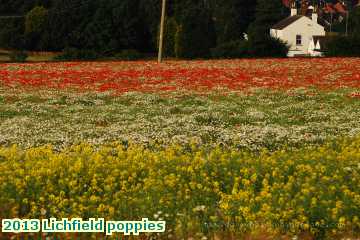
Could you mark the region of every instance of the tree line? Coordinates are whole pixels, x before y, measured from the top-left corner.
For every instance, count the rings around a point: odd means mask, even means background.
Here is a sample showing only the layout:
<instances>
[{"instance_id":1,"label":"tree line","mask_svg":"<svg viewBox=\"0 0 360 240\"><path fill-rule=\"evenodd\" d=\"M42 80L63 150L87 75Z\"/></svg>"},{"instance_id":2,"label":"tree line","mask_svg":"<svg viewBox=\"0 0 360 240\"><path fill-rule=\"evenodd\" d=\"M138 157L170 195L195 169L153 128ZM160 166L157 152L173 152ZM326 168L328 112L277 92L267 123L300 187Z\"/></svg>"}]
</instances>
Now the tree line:
<instances>
[{"instance_id":1,"label":"tree line","mask_svg":"<svg viewBox=\"0 0 360 240\"><path fill-rule=\"evenodd\" d=\"M129 49L142 53L151 54L156 52L158 45L159 25L161 1L157 0L0 0L0 16L19 16L10 18L0 18L0 47L38 51L62 51L66 49L74 49L95 52L100 55L107 56ZM280 0L168 0L165 33L165 56L170 57L188 58L209 57L234 57L247 55L258 56L283 56L286 52L286 45L279 41L268 36L269 28L278 21L289 15L289 11ZM249 41L245 41L245 32Z\"/></svg>"}]
</instances>

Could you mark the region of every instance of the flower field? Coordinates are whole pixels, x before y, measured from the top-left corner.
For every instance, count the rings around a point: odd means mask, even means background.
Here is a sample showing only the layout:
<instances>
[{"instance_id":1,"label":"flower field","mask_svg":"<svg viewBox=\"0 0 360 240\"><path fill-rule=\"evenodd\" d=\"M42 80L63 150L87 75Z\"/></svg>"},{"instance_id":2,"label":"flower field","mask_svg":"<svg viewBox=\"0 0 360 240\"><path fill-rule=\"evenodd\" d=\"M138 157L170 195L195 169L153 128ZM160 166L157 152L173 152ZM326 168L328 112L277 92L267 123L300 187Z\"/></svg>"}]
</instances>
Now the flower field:
<instances>
[{"instance_id":1,"label":"flower field","mask_svg":"<svg viewBox=\"0 0 360 240\"><path fill-rule=\"evenodd\" d=\"M156 151L137 146L125 146L116 142L96 150L88 145L78 145L58 153L48 146L23 151L14 147L0 149L1 165L1 195L2 217L45 218L55 216L59 218L68 216L85 218L105 216L109 219L139 219L145 215L156 219L161 218L167 221L167 233L160 238L166 239L174 237L187 239L191 236L212 238L215 233L221 232L224 240L232 234L239 237L256 226L254 234L266 231L274 236L281 233L298 234L308 231L321 237L335 237L340 235L357 233L360 229L360 188L360 162L360 138L327 143L318 148L292 150L287 148L271 153L264 150L259 154L231 149L216 148L209 150L205 150L195 145L185 148L175 145Z\"/></svg>"},{"instance_id":2,"label":"flower field","mask_svg":"<svg viewBox=\"0 0 360 240\"><path fill-rule=\"evenodd\" d=\"M117 93L125 93L130 91L143 92L157 92L186 90L197 91L207 91L217 89L227 89L232 91L256 88L288 89L304 87L316 87L324 89L335 89L341 87L347 87L360 88L360 73L359 59L355 58L341 59L335 58L333 59L279 59L275 61L271 59L265 60L197 61L186 62L182 61L169 62L165 65L160 65L154 62L82 62L58 63L8 64L1 64L0 69L1 82L6 86L28 86L61 89L72 88L82 91L90 90L99 92L110 91Z\"/></svg>"},{"instance_id":3,"label":"flower field","mask_svg":"<svg viewBox=\"0 0 360 240\"><path fill-rule=\"evenodd\" d=\"M319 59L265 59L202 61L170 61L160 65L154 62L93 62L0 64L0 218L103 217L109 220L137 220L143 217L167 220L167 232L159 235L144 235L141 239L295 239L356 239L360 236L360 59L354 58L340 59L323 58ZM63 237L102 238L100 235L70 235ZM8 239L11 235L0 235L0 239Z\"/></svg>"}]
</instances>

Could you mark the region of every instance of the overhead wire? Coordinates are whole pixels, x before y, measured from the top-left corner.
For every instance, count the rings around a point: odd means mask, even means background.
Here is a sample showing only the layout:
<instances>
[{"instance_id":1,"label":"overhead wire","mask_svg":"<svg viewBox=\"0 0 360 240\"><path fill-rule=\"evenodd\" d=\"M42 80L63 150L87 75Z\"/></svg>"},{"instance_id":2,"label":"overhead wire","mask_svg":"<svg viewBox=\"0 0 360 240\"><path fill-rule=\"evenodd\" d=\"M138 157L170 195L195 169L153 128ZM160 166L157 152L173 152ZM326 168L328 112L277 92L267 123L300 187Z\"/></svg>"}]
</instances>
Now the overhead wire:
<instances>
[{"instance_id":1,"label":"overhead wire","mask_svg":"<svg viewBox=\"0 0 360 240\"><path fill-rule=\"evenodd\" d=\"M60 10L54 9L49 9L48 12L54 14L60 14L67 13L74 10L78 10L89 5L89 4L93 2L93 0L86 0L84 1L78 2L71 6L66 6ZM12 16L10 15L8 16L0 16L0 19L15 18L23 18L26 16L24 15L16 15Z\"/></svg>"},{"instance_id":2,"label":"overhead wire","mask_svg":"<svg viewBox=\"0 0 360 240\"><path fill-rule=\"evenodd\" d=\"M86 0L84 1L78 2L74 4L75 5L68 7L70 6L65 7L60 10L54 9L50 9L49 12L56 14L67 13L71 11L78 10L84 7L85 7L89 6L89 4L95 1L91 0Z\"/></svg>"}]
</instances>

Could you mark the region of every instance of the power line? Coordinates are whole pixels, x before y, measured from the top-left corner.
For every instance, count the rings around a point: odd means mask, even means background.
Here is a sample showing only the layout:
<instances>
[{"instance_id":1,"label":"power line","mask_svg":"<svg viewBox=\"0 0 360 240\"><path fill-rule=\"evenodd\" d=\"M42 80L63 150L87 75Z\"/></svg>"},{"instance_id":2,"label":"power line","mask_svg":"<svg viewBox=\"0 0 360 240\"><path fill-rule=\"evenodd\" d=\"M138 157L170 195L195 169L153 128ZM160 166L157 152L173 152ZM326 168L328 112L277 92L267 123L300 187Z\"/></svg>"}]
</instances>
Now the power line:
<instances>
[{"instance_id":1,"label":"power line","mask_svg":"<svg viewBox=\"0 0 360 240\"><path fill-rule=\"evenodd\" d=\"M19 15L17 16L0 16L0 19L6 19L19 18L23 18L24 16Z\"/></svg>"},{"instance_id":2,"label":"power line","mask_svg":"<svg viewBox=\"0 0 360 240\"><path fill-rule=\"evenodd\" d=\"M61 10L54 9L50 8L48 11L49 13L54 14L58 14L67 13L74 10L78 10L82 8L83 7L89 6L89 4L93 2L92 0L88 0L86 1L78 2L71 6L67 6L63 8L61 8ZM11 15L7 16L0 16L0 19L6 19L19 18L23 18L26 16L24 15Z\"/></svg>"},{"instance_id":3,"label":"power line","mask_svg":"<svg viewBox=\"0 0 360 240\"><path fill-rule=\"evenodd\" d=\"M82 8L82 7L86 7L90 5L89 4L93 2L93 0L86 0L88 1L84 1L76 3L74 5L62 8L60 9L62 10L51 9L48 11L54 14L58 14L65 13L75 10L78 10Z\"/></svg>"}]
</instances>

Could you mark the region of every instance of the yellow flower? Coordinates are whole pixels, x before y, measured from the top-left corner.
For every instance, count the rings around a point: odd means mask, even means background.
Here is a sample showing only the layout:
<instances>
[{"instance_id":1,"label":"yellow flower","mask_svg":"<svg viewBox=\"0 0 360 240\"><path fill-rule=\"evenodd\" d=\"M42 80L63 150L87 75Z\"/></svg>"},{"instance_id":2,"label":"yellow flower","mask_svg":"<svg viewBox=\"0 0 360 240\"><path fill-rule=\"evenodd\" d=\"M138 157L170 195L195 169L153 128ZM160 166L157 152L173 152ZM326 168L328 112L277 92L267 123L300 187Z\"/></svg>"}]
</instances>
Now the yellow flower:
<instances>
[{"instance_id":1,"label":"yellow flower","mask_svg":"<svg viewBox=\"0 0 360 240\"><path fill-rule=\"evenodd\" d=\"M257 179L257 174L255 173L250 177L252 178L250 178L252 183L255 183Z\"/></svg>"}]
</instances>

